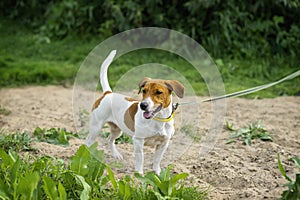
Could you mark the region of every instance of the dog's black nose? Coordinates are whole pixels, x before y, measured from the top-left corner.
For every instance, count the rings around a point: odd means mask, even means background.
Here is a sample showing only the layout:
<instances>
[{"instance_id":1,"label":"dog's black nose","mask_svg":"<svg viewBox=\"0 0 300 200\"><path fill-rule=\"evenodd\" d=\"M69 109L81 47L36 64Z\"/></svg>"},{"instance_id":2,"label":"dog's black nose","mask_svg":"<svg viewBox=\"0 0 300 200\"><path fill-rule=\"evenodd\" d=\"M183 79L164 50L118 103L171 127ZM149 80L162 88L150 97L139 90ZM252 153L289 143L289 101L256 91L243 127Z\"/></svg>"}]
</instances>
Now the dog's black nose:
<instances>
[{"instance_id":1,"label":"dog's black nose","mask_svg":"<svg viewBox=\"0 0 300 200\"><path fill-rule=\"evenodd\" d=\"M142 102L140 103L140 107L142 110L146 110L148 106L148 103L146 102Z\"/></svg>"}]
</instances>

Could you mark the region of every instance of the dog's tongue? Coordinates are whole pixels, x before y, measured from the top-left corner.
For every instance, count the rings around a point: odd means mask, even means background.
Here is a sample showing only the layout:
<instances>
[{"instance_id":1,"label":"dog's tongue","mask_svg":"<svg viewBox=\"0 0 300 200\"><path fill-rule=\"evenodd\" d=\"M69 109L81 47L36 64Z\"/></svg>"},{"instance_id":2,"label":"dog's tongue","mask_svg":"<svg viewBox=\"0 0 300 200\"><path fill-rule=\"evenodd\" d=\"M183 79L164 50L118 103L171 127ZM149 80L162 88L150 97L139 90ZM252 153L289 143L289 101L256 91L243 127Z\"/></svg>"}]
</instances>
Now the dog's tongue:
<instances>
[{"instance_id":1,"label":"dog's tongue","mask_svg":"<svg viewBox=\"0 0 300 200\"><path fill-rule=\"evenodd\" d=\"M152 117L152 112L144 112L143 114L144 118L149 119Z\"/></svg>"}]
</instances>

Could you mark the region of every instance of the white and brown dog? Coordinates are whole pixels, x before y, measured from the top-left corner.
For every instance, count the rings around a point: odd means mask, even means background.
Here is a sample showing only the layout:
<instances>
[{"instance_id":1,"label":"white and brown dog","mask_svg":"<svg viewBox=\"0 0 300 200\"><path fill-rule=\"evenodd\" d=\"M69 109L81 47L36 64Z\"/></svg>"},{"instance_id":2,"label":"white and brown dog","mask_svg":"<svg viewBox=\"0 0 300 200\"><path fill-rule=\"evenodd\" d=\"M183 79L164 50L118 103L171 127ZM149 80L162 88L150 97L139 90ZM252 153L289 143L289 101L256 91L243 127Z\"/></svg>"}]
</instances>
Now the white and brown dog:
<instances>
[{"instance_id":1,"label":"white and brown dog","mask_svg":"<svg viewBox=\"0 0 300 200\"><path fill-rule=\"evenodd\" d=\"M93 110L91 114L89 133L85 143L89 146L94 143L104 124L108 123L111 128L109 143L111 148L112 156L118 159L122 159L122 156L115 147L115 141L123 132L131 136L134 144L135 166L135 170L142 174L143 174L143 165L144 161L143 146L146 145L152 145L156 146L156 150L153 162L153 169L158 175L161 172L160 163L165 152L169 144L170 139L174 133L174 113L176 108L172 103L172 91L179 97L182 98L184 94L184 86L179 82L175 80L163 80L144 78L140 81L139 86L143 96L141 102L138 101L118 93L113 93L108 83L107 72L109 66L115 56L116 52L114 49L102 64L100 72L100 81L103 91L103 95L94 103Z\"/></svg>"}]
</instances>

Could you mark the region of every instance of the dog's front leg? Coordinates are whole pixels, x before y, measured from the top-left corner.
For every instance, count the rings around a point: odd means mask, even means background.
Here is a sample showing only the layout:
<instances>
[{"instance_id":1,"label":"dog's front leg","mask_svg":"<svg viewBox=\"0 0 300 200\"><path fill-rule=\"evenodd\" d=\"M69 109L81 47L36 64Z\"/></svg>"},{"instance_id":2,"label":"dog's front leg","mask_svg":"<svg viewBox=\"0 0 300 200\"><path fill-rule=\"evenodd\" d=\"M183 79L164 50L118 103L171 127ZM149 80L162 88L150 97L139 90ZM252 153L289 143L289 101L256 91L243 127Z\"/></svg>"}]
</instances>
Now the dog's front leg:
<instances>
[{"instance_id":1,"label":"dog's front leg","mask_svg":"<svg viewBox=\"0 0 300 200\"><path fill-rule=\"evenodd\" d=\"M163 143L157 146L156 145L156 150L154 156L153 165L153 169L157 175L159 175L161 171L160 163L162 159L165 152L166 151L169 144L170 138L166 138Z\"/></svg>"},{"instance_id":2,"label":"dog's front leg","mask_svg":"<svg viewBox=\"0 0 300 200\"><path fill-rule=\"evenodd\" d=\"M144 139L145 138L139 138L133 137L134 150L135 158L135 169L138 173L143 174L144 154L143 156Z\"/></svg>"}]
</instances>

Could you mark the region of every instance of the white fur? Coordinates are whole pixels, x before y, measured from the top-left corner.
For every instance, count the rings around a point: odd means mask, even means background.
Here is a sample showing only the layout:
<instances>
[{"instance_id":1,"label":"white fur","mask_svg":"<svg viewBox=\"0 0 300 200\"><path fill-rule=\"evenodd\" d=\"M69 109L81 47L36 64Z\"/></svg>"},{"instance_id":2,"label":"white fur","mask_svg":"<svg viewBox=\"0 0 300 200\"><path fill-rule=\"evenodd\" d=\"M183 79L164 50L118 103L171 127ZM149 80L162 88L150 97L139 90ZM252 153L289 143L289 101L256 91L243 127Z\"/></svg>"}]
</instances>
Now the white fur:
<instances>
[{"instance_id":1,"label":"white fur","mask_svg":"<svg viewBox=\"0 0 300 200\"><path fill-rule=\"evenodd\" d=\"M116 148L114 140L121 136L122 132L124 132L132 137L134 146L135 164L135 170L142 174L143 174L144 155L143 150L144 143L147 143L147 139L153 139L153 136L162 136L163 140L157 143L156 150L153 162L153 170L159 175L161 170L160 163L165 152L169 144L170 139L174 133L174 120L167 122L162 122L151 119L145 119L143 116L143 112L140 108L140 102L138 105L138 109L135 115L135 130L134 132L127 127L124 121L124 117L126 112L131 105L136 102L126 100L124 95L116 93L110 93L105 95L98 107L91 112L89 134L86 140L86 144L89 146L94 143L103 126L107 122L112 122L118 126L122 131L111 132L110 139L110 144L112 156L118 159L122 159L123 158ZM100 78L100 82L104 91L111 91L109 84L108 85L107 70L109 65L112 61L117 51L113 50L101 66ZM161 110L156 116L165 118L169 117L172 110L172 102L168 107ZM154 104L151 98L145 100L150 104L149 108L153 109Z\"/></svg>"}]
</instances>

